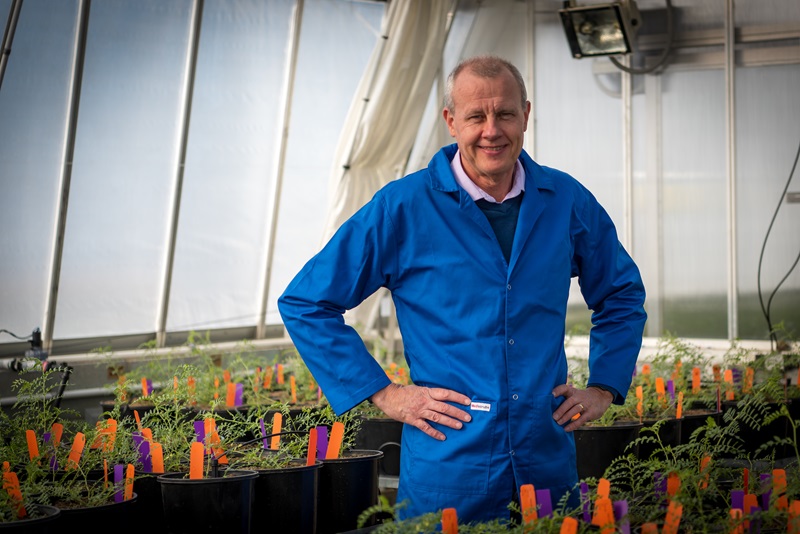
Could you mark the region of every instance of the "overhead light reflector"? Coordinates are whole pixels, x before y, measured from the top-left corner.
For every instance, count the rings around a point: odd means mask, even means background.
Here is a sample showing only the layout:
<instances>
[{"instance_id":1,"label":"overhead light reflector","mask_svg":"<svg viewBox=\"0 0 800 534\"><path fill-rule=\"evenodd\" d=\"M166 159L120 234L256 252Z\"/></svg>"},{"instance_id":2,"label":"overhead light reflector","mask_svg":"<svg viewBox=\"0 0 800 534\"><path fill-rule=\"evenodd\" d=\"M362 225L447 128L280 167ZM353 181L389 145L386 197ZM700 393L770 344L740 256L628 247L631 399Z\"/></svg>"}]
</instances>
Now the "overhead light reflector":
<instances>
[{"instance_id":1,"label":"overhead light reflector","mask_svg":"<svg viewBox=\"0 0 800 534\"><path fill-rule=\"evenodd\" d=\"M594 56L627 54L632 52L632 44L634 35L639 23L638 11L634 1L629 2L566 7L559 11L563 25L573 57L578 58Z\"/></svg>"}]
</instances>

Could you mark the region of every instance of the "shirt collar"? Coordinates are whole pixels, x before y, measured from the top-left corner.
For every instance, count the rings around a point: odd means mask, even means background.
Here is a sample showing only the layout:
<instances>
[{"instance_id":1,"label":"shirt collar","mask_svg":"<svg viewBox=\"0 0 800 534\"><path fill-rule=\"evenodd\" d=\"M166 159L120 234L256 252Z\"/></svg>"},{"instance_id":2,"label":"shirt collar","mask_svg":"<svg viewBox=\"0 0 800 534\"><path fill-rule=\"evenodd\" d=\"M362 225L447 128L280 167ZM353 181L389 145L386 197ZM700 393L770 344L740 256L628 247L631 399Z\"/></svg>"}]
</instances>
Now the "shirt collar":
<instances>
[{"instance_id":1,"label":"shirt collar","mask_svg":"<svg viewBox=\"0 0 800 534\"><path fill-rule=\"evenodd\" d=\"M474 201L484 199L492 203L498 203L494 198L479 187L470 179L463 168L460 157L460 151L457 151L451 162L451 168L458 183L468 194ZM525 181L525 173L522 165L518 158L515 165L512 188L504 198L503 201L513 198L519 195L524 191Z\"/></svg>"}]
</instances>

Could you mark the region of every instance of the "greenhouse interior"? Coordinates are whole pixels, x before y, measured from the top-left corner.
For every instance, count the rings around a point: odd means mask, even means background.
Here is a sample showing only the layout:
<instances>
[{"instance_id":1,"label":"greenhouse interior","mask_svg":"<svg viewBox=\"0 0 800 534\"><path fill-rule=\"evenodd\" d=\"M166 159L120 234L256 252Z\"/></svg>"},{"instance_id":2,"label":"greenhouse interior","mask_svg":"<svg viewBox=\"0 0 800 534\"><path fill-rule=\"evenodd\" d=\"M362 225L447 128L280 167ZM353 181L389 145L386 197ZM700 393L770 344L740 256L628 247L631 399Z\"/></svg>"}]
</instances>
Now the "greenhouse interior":
<instances>
[{"instance_id":1,"label":"greenhouse interior","mask_svg":"<svg viewBox=\"0 0 800 534\"><path fill-rule=\"evenodd\" d=\"M721 419L649 457L683 458L726 428L722 406L767 385L789 399L800 384L800 2L795 0L146 0L0 0L4 28L0 71L0 460L7 462L30 407L102 433L100 422L127 418L134 432L157 420L130 407L164 393L172 398L207 395L208 413L249 405L248 437L274 435L304 454L326 454L320 439L364 449L352 434L334 434L373 407L387 411L385 392L423 392L432 413L383 412L404 430L384 453L365 501L352 498L348 519L335 527L337 511L305 511L280 532L496 532L587 532L609 517L616 531L704 532L723 519L707 519L670 479L670 504L646 510L624 492L619 462L590 476L582 469L579 430L631 402L641 421L648 386L673 411L707 386ZM747 455L730 449L726 469L740 459L749 470L722 507L738 534L759 525L800 533L800 486L795 421L784 407L754 425L757 432L786 416L783 454L763 445ZM528 425L514 426L515 401L525 398L525 410L542 410L543 384L564 403L547 409L565 420L564 446L577 448L581 499L595 498L592 517L540 492L550 478L529 473ZM507 187L498 198L472 175L504 150L477 150L478 143L508 134L507 115L490 111L477 141L457 104L478 95L463 87L464 74L485 84L509 82L529 108L513 100L516 153ZM461 484L475 483L474 491L424 482L465 464L420 457L461 424L456 405L509 423L486 453L489 475L471 466ZM547 211L531 224L531 247L523 245L528 203L554 192L571 196L565 217ZM508 254L491 210L516 197L520 224L507 235ZM438 187L470 215L443 230L436 225L454 210L434 202ZM292 419L306 400L318 411L312 446L308 429ZM787 480L758 506L748 499L785 467ZM501 73L457 68L476 56L503 60ZM163 520L166 532L198 531L185 517ZM509 524L492 514L504 501L517 503ZM487 499L497 484L511 485L501 472L512 472L514 492ZM597 481L611 481L616 516L603 508L609 490ZM245 533L264 529L257 517L240 520ZM470 208L488 231L476 238ZM205 457L226 460L206 441ZM313 484L329 487L324 466ZM438 186L437 160L449 170ZM252 409L265 398L282 405ZM710 449L727 450L727 434ZM492 103L505 94L492 84Z\"/></svg>"}]
</instances>

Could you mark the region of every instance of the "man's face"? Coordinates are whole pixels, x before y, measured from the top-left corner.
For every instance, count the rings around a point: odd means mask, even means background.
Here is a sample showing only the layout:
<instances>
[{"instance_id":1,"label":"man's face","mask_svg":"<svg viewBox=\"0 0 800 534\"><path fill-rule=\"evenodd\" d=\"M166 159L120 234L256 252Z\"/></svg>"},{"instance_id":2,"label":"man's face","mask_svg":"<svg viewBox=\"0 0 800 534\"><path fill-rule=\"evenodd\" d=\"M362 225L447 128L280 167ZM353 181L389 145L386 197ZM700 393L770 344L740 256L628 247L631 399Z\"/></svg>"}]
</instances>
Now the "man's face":
<instances>
[{"instance_id":1,"label":"man's face","mask_svg":"<svg viewBox=\"0 0 800 534\"><path fill-rule=\"evenodd\" d=\"M511 73L506 71L494 78L481 78L467 69L459 74L455 81L452 94L454 109L452 113L445 107L443 115L451 135L455 138L460 151L462 164L468 176L478 183L488 180L493 183L500 183L513 177L513 170L522 148L524 135L530 110L530 102L522 107L520 91Z\"/></svg>"}]
</instances>

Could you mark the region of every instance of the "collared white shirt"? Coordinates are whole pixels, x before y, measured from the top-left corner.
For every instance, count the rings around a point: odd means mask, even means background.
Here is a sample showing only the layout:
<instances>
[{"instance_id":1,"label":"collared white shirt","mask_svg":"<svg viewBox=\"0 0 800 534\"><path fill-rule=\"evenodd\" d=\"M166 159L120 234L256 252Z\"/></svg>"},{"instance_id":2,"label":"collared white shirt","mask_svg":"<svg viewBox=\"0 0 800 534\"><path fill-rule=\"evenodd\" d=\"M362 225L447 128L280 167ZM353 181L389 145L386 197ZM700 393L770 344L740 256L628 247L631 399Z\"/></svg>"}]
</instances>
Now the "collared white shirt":
<instances>
[{"instance_id":1,"label":"collared white shirt","mask_svg":"<svg viewBox=\"0 0 800 534\"><path fill-rule=\"evenodd\" d=\"M458 150L453 158L451 162L451 168L459 185L468 193L473 200L484 199L493 203L498 203L494 198L479 187L468 177L462 165L460 157L460 150ZM518 158L515 165L512 188L504 198L503 201L517 196L524 191L525 179L525 174L521 163Z\"/></svg>"}]
</instances>

